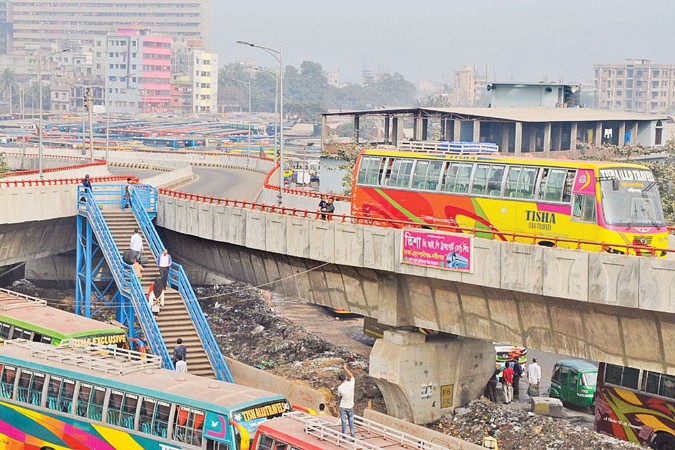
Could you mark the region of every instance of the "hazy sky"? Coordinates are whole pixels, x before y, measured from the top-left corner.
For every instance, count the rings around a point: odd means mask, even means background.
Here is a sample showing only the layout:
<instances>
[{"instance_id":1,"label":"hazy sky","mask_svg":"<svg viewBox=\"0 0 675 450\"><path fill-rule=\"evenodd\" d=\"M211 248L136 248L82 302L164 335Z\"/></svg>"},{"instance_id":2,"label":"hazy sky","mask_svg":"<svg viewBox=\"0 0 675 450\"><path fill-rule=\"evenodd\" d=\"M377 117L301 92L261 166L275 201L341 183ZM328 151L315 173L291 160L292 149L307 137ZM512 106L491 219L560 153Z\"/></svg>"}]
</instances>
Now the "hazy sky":
<instances>
[{"instance_id":1,"label":"hazy sky","mask_svg":"<svg viewBox=\"0 0 675 450\"><path fill-rule=\"evenodd\" d=\"M278 64L261 50L235 44L238 39L273 48L283 47L284 63L298 66L304 60L319 62L326 71L338 71L343 81L359 81L362 69L400 74L410 80L452 81L453 72L465 64L474 64L483 72L487 66L490 79L498 81L538 81L542 79L574 81L592 77L593 63L620 63L626 58L649 58L655 63L675 64L675 1L670 0L391 0L251 0L245 1L211 0L210 46L218 53L221 65L236 61L245 61L274 68Z\"/></svg>"}]
</instances>

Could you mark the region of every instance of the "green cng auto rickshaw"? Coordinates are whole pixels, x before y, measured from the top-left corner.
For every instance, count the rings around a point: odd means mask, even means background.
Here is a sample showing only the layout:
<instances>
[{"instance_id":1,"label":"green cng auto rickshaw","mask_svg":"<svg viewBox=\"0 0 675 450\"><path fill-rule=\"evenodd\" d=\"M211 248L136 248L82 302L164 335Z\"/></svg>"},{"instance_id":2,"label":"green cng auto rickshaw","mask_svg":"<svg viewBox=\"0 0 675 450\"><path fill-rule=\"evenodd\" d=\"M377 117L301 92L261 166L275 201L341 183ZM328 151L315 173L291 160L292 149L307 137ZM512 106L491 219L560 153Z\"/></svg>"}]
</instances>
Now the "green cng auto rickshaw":
<instances>
[{"instance_id":1,"label":"green cng auto rickshaw","mask_svg":"<svg viewBox=\"0 0 675 450\"><path fill-rule=\"evenodd\" d=\"M557 362L554 367L551 379L551 384L549 396L561 399L564 403L576 406L582 408L589 408L592 406L596 387L598 368L592 363L582 360L563 360Z\"/></svg>"}]
</instances>

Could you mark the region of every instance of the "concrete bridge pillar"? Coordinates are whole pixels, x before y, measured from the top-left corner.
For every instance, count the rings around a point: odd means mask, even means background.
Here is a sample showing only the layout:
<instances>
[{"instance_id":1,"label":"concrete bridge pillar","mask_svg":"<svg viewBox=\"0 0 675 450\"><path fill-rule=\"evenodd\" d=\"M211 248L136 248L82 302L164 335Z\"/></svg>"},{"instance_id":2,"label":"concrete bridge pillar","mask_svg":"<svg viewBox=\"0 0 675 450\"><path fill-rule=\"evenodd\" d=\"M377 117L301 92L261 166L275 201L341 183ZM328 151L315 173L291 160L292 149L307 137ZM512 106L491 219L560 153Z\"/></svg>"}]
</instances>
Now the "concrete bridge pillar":
<instances>
[{"instance_id":1,"label":"concrete bridge pillar","mask_svg":"<svg viewBox=\"0 0 675 450\"><path fill-rule=\"evenodd\" d=\"M370 356L370 376L374 378L385 400L388 414L418 424L430 423L453 411L455 407L463 405L480 396L495 367L495 351L492 342L466 338L432 336L428 337L418 332L399 330L386 330L383 338L376 341Z\"/></svg>"}]
</instances>

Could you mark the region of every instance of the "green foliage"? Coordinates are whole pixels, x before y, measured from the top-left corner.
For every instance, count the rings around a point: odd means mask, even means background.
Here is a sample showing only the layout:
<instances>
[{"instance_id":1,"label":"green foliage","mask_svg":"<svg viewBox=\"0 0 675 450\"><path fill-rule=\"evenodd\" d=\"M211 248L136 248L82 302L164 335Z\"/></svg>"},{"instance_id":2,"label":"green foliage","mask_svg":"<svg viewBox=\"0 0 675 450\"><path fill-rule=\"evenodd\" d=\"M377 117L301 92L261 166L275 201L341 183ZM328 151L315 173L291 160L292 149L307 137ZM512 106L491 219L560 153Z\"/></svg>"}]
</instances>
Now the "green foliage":
<instances>
[{"instance_id":1,"label":"green foliage","mask_svg":"<svg viewBox=\"0 0 675 450\"><path fill-rule=\"evenodd\" d=\"M398 73L381 75L369 78L363 85L349 84L340 88L330 85L321 64L305 60L298 68L289 65L284 68L284 112L286 116L300 121L317 123L327 110L335 108L350 109L366 109L384 106L411 105L415 100L416 88L414 84L406 80ZM252 110L272 112L275 107L275 101L277 69L255 68L248 67L242 64L232 63L221 68L219 72L219 103L247 105L247 86L232 80L252 81Z\"/></svg>"},{"instance_id":2,"label":"green foliage","mask_svg":"<svg viewBox=\"0 0 675 450\"><path fill-rule=\"evenodd\" d=\"M6 160L6 155L4 152L0 153L0 178L4 177L9 170L9 167Z\"/></svg>"},{"instance_id":3,"label":"green foliage","mask_svg":"<svg viewBox=\"0 0 675 450\"><path fill-rule=\"evenodd\" d=\"M356 146L350 143L348 144L342 144L340 143L335 145L336 151L335 158L341 161L339 168L345 171L345 174L342 181L343 195L351 195L353 176L354 169L356 160L359 154L364 147L363 145Z\"/></svg>"}]
</instances>

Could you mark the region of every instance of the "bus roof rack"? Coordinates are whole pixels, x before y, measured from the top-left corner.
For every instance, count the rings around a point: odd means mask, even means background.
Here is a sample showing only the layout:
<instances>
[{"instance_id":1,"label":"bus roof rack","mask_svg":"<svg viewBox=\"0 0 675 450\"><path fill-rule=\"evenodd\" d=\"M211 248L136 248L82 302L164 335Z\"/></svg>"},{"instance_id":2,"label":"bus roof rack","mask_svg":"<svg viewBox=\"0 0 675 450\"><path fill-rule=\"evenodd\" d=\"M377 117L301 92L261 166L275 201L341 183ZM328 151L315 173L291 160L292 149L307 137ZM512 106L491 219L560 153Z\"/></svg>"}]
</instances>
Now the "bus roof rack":
<instances>
[{"instance_id":1,"label":"bus roof rack","mask_svg":"<svg viewBox=\"0 0 675 450\"><path fill-rule=\"evenodd\" d=\"M45 300L2 288L0 288L0 311L5 311L16 308L20 308L28 306L47 306L47 302Z\"/></svg>"},{"instance_id":2,"label":"bus roof rack","mask_svg":"<svg viewBox=\"0 0 675 450\"><path fill-rule=\"evenodd\" d=\"M354 450L379 450L405 448L431 450L447 450L447 446L433 443L419 438L413 435L384 425L378 422L354 415L354 422L357 433L362 432L367 434L370 442L341 433L334 424L326 420L325 416L310 415L302 411L292 411L282 415L304 423L305 427L304 432L323 441L329 442L339 447ZM375 444L373 438L377 438L386 442Z\"/></svg>"},{"instance_id":3,"label":"bus roof rack","mask_svg":"<svg viewBox=\"0 0 675 450\"><path fill-rule=\"evenodd\" d=\"M149 369L161 369L161 357L153 355L125 349L121 349L114 346L106 346L92 344L84 346L57 346L21 339L5 340L5 345L12 345L29 350L32 357L43 359L107 374L123 375Z\"/></svg>"},{"instance_id":4,"label":"bus roof rack","mask_svg":"<svg viewBox=\"0 0 675 450\"><path fill-rule=\"evenodd\" d=\"M447 153L461 155L492 154L497 154L499 150L497 144L486 142L448 141L400 141L397 148L401 150L430 153Z\"/></svg>"}]
</instances>

